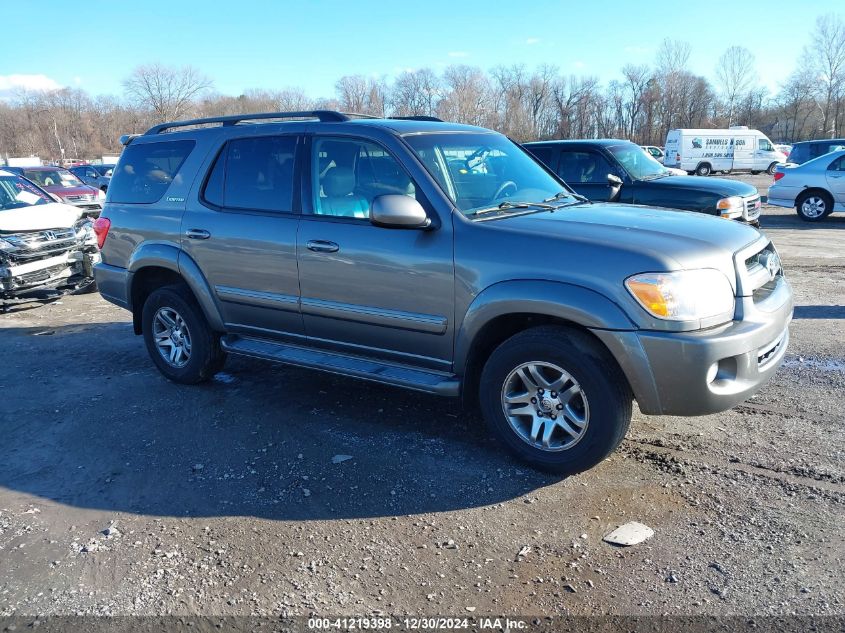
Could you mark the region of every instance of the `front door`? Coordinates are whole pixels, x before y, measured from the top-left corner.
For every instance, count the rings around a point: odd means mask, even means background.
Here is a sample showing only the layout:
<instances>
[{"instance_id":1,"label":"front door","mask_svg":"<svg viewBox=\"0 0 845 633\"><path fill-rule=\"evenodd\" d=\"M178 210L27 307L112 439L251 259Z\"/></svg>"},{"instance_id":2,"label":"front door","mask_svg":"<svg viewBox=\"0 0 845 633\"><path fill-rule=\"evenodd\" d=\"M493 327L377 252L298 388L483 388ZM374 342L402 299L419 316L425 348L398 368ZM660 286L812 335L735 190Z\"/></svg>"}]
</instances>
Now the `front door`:
<instances>
[{"instance_id":1,"label":"front door","mask_svg":"<svg viewBox=\"0 0 845 633\"><path fill-rule=\"evenodd\" d=\"M220 150L209 166L208 176L192 197L182 221L182 245L184 252L196 262L210 284L228 331L268 338L301 340L304 334L299 305L299 293L296 254L296 236L299 220L294 184L299 137L295 135L258 135L230 139Z\"/></svg>"},{"instance_id":2,"label":"front door","mask_svg":"<svg viewBox=\"0 0 845 633\"><path fill-rule=\"evenodd\" d=\"M424 366L445 371L451 368L454 328L454 274L451 218L438 222L432 230L412 230L376 227L368 219L374 198L383 194L401 194L415 197L431 215L436 214L398 160L381 145L354 137L317 136L311 139L307 193L297 242L302 310L308 343L337 351Z\"/></svg>"}]
</instances>

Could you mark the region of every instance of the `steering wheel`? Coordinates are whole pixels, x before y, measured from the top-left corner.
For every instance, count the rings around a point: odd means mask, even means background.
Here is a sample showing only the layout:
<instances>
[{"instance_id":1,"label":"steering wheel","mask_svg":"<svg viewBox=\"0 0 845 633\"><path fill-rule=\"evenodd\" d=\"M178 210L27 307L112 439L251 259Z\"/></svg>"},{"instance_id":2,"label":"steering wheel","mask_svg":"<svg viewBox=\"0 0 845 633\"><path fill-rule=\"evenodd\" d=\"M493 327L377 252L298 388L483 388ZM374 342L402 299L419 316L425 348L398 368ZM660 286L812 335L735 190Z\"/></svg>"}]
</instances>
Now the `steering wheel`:
<instances>
[{"instance_id":1,"label":"steering wheel","mask_svg":"<svg viewBox=\"0 0 845 633\"><path fill-rule=\"evenodd\" d=\"M514 190L510 193L516 193L517 189L518 189L517 184L513 181L509 180L502 183L497 189L493 197L494 200L497 200L503 197L505 192L510 188Z\"/></svg>"}]
</instances>

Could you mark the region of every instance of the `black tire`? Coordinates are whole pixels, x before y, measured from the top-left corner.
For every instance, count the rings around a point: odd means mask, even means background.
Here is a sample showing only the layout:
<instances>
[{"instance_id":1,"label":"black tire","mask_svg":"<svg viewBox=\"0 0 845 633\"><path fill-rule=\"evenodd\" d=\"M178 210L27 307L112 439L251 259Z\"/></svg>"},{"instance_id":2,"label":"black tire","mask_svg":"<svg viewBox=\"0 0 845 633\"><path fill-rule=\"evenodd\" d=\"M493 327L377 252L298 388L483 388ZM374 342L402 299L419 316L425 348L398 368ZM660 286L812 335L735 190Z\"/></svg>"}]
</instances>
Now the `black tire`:
<instances>
[{"instance_id":1,"label":"black tire","mask_svg":"<svg viewBox=\"0 0 845 633\"><path fill-rule=\"evenodd\" d=\"M701 176L708 176L712 173L712 169L710 163L702 163L697 166L695 171L696 175Z\"/></svg>"},{"instance_id":2,"label":"black tire","mask_svg":"<svg viewBox=\"0 0 845 633\"><path fill-rule=\"evenodd\" d=\"M484 417L494 434L520 459L539 469L561 474L575 474L595 466L615 450L626 434L632 416L632 395L626 379L607 350L589 335L577 329L551 326L541 326L518 333L500 345L491 355L483 369L479 388L480 404ZM565 370L578 384L589 407L587 422L583 433L573 446L556 451L537 448L519 435L509 422L504 410L503 397L506 382L514 370L524 364L535 362L548 363Z\"/></svg>"},{"instance_id":3,"label":"black tire","mask_svg":"<svg viewBox=\"0 0 845 633\"><path fill-rule=\"evenodd\" d=\"M816 190L809 190L801 193L796 200L796 211L800 219L809 222L818 222L824 219L833 212L834 201L831 195L824 191ZM820 210L820 214L815 212ZM813 203L814 198L817 201ZM807 207L804 206L807 202Z\"/></svg>"},{"instance_id":4,"label":"black tire","mask_svg":"<svg viewBox=\"0 0 845 633\"><path fill-rule=\"evenodd\" d=\"M149 295L144 304L142 314L142 332L148 352L154 363L164 376L175 382L185 384L196 384L210 379L223 367L226 357L220 346L219 336L210 328L202 311L187 286L181 284L162 287L155 290ZM176 366L163 357L154 339L154 320L161 309L170 309L180 316L186 326L190 342L190 355L183 366Z\"/></svg>"},{"instance_id":5,"label":"black tire","mask_svg":"<svg viewBox=\"0 0 845 633\"><path fill-rule=\"evenodd\" d=\"M777 164L776 162L772 162L768 167L766 171L767 174L772 175L774 174L776 170Z\"/></svg>"},{"instance_id":6,"label":"black tire","mask_svg":"<svg viewBox=\"0 0 845 633\"><path fill-rule=\"evenodd\" d=\"M757 175L761 172L758 170L751 170L750 173L752 175Z\"/></svg>"}]
</instances>

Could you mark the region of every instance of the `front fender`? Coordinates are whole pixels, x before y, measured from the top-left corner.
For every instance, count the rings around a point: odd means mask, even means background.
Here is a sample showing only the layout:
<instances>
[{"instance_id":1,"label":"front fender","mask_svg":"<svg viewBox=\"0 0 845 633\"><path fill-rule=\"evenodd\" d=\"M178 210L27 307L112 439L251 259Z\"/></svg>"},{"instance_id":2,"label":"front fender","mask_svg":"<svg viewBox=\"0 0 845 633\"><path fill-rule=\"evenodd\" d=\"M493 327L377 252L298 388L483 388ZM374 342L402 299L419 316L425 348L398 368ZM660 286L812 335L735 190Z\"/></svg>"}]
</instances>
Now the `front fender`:
<instances>
[{"instance_id":1,"label":"front fender","mask_svg":"<svg viewBox=\"0 0 845 633\"><path fill-rule=\"evenodd\" d=\"M498 317L511 314L525 314L540 315L562 319L590 329L633 330L638 328L619 306L603 295L583 287L560 282L533 280L503 281L490 286L477 295L467 310L457 337L455 351L455 368L465 368L473 342L486 324Z\"/></svg>"}]
</instances>

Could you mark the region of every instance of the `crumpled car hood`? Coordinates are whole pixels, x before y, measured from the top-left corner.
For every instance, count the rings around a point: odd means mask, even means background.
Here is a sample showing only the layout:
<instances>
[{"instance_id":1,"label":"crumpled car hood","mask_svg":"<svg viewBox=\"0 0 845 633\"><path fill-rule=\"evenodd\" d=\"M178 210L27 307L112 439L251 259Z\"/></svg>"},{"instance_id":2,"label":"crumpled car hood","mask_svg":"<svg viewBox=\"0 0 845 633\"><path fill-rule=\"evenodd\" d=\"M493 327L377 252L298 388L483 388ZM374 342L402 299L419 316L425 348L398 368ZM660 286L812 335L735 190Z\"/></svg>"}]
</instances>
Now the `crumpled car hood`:
<instances>
[{"instance_id":1,"label":"crumpled car hood","mask_svg":"<svg viewBox=\"0 0 845 633\"><path fill-rule=\"evenodd\" d=\"M7 233L29 231L37 231L58 228L71 228L82 216L83 210L74 206L60 203L49 203L42 205L34 205L0 211L0 232Z\"/></svg>"}]
</instances>

